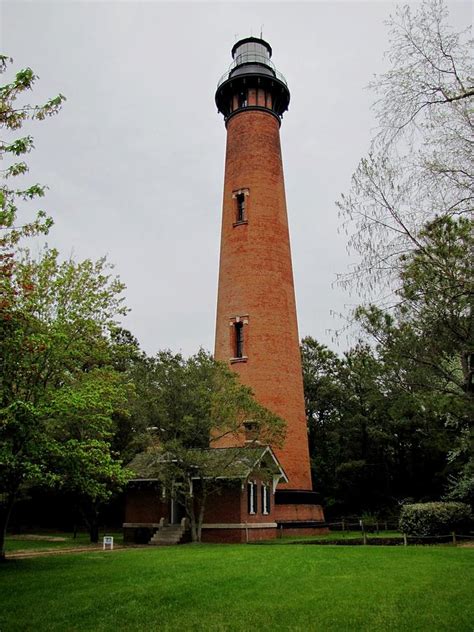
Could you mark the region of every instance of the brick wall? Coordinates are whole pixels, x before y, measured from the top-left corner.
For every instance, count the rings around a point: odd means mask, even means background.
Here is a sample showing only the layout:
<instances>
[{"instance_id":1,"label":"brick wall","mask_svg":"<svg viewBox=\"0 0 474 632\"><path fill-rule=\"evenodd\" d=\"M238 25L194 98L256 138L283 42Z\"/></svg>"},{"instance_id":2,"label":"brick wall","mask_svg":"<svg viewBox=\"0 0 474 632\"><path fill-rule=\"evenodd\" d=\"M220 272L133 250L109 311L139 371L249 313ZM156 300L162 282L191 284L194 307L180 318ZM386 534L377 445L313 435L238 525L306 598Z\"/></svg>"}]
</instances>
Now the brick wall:
<instances>
[{"instance_id":1,"label":"brick wall","mask_svg":"<svg viewBox=\"0 0 474 632\"><path fill-rule=\"evenodd\" d=\"M284 528L279 536L283 534L283 537L299 536L303 536L308 535L308 536L317 535L326 535L329 533L329 529L326 527L321 528L313 527L305 527L301 528Z\"/></svg>"},{"instance_id":2,"label":"brick wall","mask_svg":"<svg viewBox=\"0 0 474 632\"><path fill-rule=\"evenodd\" d=\"M125 523L158 523L162 517L169 519L169 511L168 504L163 502L160 491L152 488L144 489L132 489L127 490L125 502Z\"/></svg>"},{"instance_id":3,"label":"brick wall","mask_svg":"<svg viewBox=\"0 0 474 632\"><path fill-rule=\"evenodd\" d=\"M217 314L215 356L219 360L229 362L234 352L232 319L236 316L247 316L248 324L244 324L244 355L248 359L230 365L241 377L242 382L252 387L258 401L287 421L287 439L282 449L274 449L289 478L288 489L311 489L310 469L296 311L278 121L271 113L250 110L238 113L228 121ZM239 189L248 189L247 222L236 226L236 201L232 194ZM230 445L223 441L219 445Z\"/></svg>"},{"instance_id":4,"label":"brick wall","mask_svg":"<svg viewBox=\"0 0 474 632\"><path fill-rule=\"evenodd\" d=\"M253 523L264 522L272 522L275 520L274 505L274 496L270 489L270 512L267 514L263 514L262 509L262 482L254 477L250 477L250 480L255 480L257 487L255 514L249 514L248 509L248 500L247 483L245 483L245 488L241 496L240 503L241 501L241 522Z\"/></svg>"},{"instance_id":5,"label":"brick wall","mask_svg":"<svg viewBox=\"0 0 474 632\"><path fill-rule=\"evenodd\" d=\"M277 529L275 528L249 529L246 531L243 527L242 529L206 529L202 531L202 542L223 543L243 543L247 541L247 533L249 542L253 541L273 539L277 537Z\"/></svg>"},{"instance_id":6,"label":"brick wall","mask_svg":"<svg viewBox=\"0 0 474 632\"><path fill-rule=\"evenodd\" d=\"M240 484L237 484L224 488L220 494L214 494L207 499L205 513L204 522L209 523L241 523L241 489Z\"/></svg>"},{"instance_id":7,"label":"brick wall","mask_svg":"<svg viewBox=\"0 0 474 632\"><path fill-rule=\"evenodd\" d=\"M324 514L321 505L291 504L275 505L275 520L290 520L313 521L324 521Z\"/></svg>"},{"instance_id":8,"label":"brick wall","mask_svg":"<svg viewBox=\"0 0 474 632\"><path fill-rule=\"evenodd\" d=\"M257 490L256 497L255 513L251 515L248 511L248 501L247 482L244 482L243 489L240 483L232 484L224 488L221 493L210 496L207 500L204 521L206 523L250 523L273 522L275 519L275 512L274 497L270 488L270 513L264 514L262 510L262 482L256 478L251 477L251 480L255 481Z\"/></svg>"}]
</instances>

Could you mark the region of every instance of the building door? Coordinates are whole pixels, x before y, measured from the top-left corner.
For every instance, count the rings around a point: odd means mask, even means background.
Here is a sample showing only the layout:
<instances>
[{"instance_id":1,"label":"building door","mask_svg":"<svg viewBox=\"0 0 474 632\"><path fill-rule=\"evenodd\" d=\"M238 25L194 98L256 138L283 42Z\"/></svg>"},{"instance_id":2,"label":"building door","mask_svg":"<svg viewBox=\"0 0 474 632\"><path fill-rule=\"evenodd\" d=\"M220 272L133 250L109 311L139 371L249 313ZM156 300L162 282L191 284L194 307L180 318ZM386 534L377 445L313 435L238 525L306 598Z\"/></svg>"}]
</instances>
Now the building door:
<instances>
[{"instance_id":1,"label":"building door","mask_svg":"<svg viewBox=\"0 0 474 632\"><path fill-rule=\"evenodd\" d=\"M170 516L170 524L180 524L182 518L184 514L184 511L181 505L173 498L171 499Z\"/></svg>"}]
</instances>

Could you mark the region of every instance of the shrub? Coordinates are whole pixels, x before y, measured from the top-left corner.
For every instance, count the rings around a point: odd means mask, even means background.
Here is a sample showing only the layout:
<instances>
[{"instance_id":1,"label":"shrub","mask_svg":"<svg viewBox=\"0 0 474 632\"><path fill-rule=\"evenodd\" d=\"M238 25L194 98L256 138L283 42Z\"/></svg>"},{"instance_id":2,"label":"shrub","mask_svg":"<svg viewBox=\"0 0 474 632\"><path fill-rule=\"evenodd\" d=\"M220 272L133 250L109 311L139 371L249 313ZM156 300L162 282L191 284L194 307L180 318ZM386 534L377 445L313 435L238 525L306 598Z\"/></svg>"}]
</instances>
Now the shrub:
<instances>
[{"instance_id":1,"label":"shrub","mask_svg":"<svg viewBox=\"0 0 474 632\"><path fill-rule=\"evenodd\" d=\"M403 507L400 515L399 526L400 530L408 535L416 535L420 536L429 535L440 535L448 533L457 529L468 528L471 518L471 510L469 506L463 503L455 502L431 502L429 503L408 504Z\"/></svg>"}]
</instances>

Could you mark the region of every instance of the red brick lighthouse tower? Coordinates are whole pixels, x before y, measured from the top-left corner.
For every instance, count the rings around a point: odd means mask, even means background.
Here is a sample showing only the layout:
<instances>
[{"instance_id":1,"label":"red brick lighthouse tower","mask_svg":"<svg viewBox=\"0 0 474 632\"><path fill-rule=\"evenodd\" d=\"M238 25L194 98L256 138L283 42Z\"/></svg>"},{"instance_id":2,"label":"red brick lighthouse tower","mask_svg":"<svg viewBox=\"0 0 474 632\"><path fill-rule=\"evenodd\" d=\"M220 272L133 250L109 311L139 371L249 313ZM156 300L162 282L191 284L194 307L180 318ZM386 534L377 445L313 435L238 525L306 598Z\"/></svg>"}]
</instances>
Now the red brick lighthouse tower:
<instances>
[{"instance_id":1,"label":"red brick lighthouse tower","mask_svg":"<svg viewBox=\"0 0 474 632\"><path fill-rule=\"evenodd\" d=\"M284 447L274 450L290 481L279 486L275 497L277 518L287 522L304 521L318 522L323 520L323 513L312 490L295 299L279 130L283 114L288 108L290 96L286 81L271 62L272 50L269 44L261 39L250 37L236 43L232 49L233 64L219 82L215 98L218 109L224 116L227 134L215 348L215 359L228 362L240 376L242 382L250 386L259 402L287 421L287 434Z\"/></svg>"}]
</instances>

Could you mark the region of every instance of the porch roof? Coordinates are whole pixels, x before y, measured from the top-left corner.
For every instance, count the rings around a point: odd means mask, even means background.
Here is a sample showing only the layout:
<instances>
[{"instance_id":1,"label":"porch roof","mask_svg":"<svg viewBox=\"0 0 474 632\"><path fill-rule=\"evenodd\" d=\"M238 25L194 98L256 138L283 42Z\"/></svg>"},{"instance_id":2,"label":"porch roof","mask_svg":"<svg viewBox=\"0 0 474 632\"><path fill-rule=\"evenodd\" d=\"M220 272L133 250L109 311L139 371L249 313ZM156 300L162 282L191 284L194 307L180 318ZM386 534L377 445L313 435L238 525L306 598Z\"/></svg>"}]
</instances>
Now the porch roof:
<instances>
[{"instance_id":1,"label":"porch roof","mask_svg":"<svg viewBox=\"0 0 474 632\"><path fill-rule=\"evenodd\" d=\"M258 468L263 469L272 476L278 476L287 482L287 477L281 465L270 446L247 447L212 448L202 449L190 449L186 451L185 459L189 466L197 468L195 478L206 477L229 479L246 479ZM164 452L157 448L153 448L144 452L137 454L127 467L134 472L135 476L133 480L157 480L159 476L159 470L164 464L180 460L169 452Z\"/></svg>"}]
</instances>

